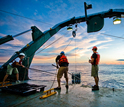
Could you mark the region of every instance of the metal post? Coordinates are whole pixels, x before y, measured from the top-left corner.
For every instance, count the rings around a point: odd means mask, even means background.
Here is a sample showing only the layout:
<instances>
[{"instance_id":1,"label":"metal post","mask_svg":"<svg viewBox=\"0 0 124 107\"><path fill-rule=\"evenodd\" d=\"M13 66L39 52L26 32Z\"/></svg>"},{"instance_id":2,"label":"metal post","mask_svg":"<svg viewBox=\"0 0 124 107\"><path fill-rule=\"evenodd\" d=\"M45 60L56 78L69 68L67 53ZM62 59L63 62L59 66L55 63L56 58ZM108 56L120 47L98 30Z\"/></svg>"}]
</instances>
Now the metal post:
<instances>
[{"instance_id":1,"label":"metal post","mask_svg":"<svg viewBox=\"0 0 124 107\"><path fill-rule=\"evenodd\" d=\"M23 32L15 35L12 37L16 37L23 34L28 32L32 30L33 29L29 29L29 30Z\"/></svg>"},{"instance_id":2,"label":"metal post","mask_svg":"<svg viewBox=\"0 0 124 107\"><path fill-rule=\"evenodd\" d=\"M87 6L86 2L84 2L84 6L85 12L85 18L87 24L87 11L86 4Z\"/></svg>"}]
</instances>

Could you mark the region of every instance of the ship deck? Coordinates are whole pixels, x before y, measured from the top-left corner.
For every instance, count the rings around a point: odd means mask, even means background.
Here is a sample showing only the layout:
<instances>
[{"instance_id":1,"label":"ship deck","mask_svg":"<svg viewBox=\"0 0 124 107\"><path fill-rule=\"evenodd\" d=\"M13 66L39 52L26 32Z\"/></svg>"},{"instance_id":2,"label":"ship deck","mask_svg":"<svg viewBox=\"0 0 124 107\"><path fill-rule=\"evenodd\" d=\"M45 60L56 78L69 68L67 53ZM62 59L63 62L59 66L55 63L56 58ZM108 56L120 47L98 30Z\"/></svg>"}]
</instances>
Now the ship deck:
<instances>
[{"instance_id":1,"label":"ship deck","mask_svg":"<svg viewBox=\"0 0 124 107\"><path fill-rule=\"evenodd\" d=\"M56 94L45 99L39 99L40 95L41 97L43 92L38 92L34 94L27 96L22 96L15 94L7 92L4 92L0 91L0 107L124 107L124 89L115 89L114 91L110 88L102 88L101 86L99 91L92 91L91 87L82 87L81 84L77 84L71 85L70 83L69 87L69 90L67 91L64 84L62 84L62 88L61 91L57 91L57 94ZM33 84L42 85L46 85L48 86L44 89L47 90L51 87L52 82L45 81L29 80L27 81L23 81L25 82ZM56 81L53 87L56 87L57 85Z\"/></svg>"}]
</instances>

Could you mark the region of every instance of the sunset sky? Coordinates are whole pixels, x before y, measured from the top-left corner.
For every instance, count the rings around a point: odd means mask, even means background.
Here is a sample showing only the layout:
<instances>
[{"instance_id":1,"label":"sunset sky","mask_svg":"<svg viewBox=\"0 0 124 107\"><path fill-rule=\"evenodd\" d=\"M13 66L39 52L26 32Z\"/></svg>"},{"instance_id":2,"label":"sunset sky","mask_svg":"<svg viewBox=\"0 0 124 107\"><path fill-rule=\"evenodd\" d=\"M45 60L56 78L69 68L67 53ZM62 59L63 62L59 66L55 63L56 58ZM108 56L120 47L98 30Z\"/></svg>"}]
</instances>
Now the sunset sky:
<instances>
[{"instance_id":1,"label":"sunset sky","mask_svg":"<svg viewBox=\"0 0 124 107\"><path fill-rule=\"evenodd\" d=\"M66 27L61 30L47 41L36 53L36 54L33 60L33 63L55 63L55 59L58 54L62 51L65 49L65 52L68 59L70 63L79 63L86 64L88 63L88 59L91 57L92 53L92 49L93 45L98 47L98 51L101 55L100 64L124 64L124 39L122 39L116 38L101 34L102 33L122 37L124 38L124 18L122 18L122 23L118 25L113 25L113 18L106 18L104 21L104 25L103 29L97 32L93 33L87 33L87 27L86 23L82 23L78 24L77 34L75 38L73 38L72 33L72 31L67 31L67 27ZM15 35L31 28L31 26L36 26L43 32L49 29L55 25L56 24L71 18L73 17L84 16L84 0L0 0L0 38L5 36L8 35ZM15 51L19 51L19 50L32 40L31 32L27 33L15 38L14 40L1 45L0 46L0 62L5 62L13 55ZM96 13L98 12L107 11L110 9L124 9L124 0L101 0L103 1L95 0L86 0L87 4L92 4L92 9L88 10L88 14ZM56 42L46 49L41 52L39 51L41 50L56 40L61 37L63 37L61 39ZM32 20L21 17L7 13L3 12L4 11L30 18L34 20ZM65 48L68 44L69 46L66 49ZM121 60L123 61L116 61L118 60L122 59ZM39 20L37 21L33 21L35 20ZM71 43L69 44L69 42L71 41Z\"/></svg>"}]
</instances>

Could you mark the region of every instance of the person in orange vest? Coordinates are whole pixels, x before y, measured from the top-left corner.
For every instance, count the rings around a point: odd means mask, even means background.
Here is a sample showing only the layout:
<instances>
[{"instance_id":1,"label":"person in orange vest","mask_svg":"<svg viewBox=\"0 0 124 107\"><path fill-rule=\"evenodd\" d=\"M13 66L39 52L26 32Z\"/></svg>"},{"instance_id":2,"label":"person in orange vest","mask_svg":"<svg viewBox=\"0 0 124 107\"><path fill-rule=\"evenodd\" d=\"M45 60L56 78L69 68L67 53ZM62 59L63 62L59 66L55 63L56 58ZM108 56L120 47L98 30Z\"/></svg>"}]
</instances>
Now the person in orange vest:
<instances>
[{"instance_id":1,"label":"person in orange vest","mask_svg":"<svg viewBox=\"0 0 124 107\"><path fill-rule=\"evenodd\" d=\"M60 90L61 90L61 87L60 82L63 75L63 73L66 81L66 86L64 86L68 89L69 88L68 83L68 67L69 63L67 57L65 55L64 51L63 51L60 53L61 54L56 57L56 62L57 68L59 68L57 75L57 77L58 87L53 89Z\"/></svg>"},{"instance_id":2,"label":"person in orange vest","mask_svg":"<svg viewBox=\"0 0 124 107\"><path fill-rule=\"evenodd\" d=\"M6 76L5 74L2 84L3 87L5 81L9 75L11 75L14 70L14 73L16 73L16 81L17 79L16 83L20 83L19 78L19 73L17 67L18 66L20 66L24 68L26 66L22 65L22 61L25 56L25 54L24 53L20 53L19 56L20 57L18 57L12 61L12 62L7 65L7 71Z\"/></svg>"},{"instance_id":3,"label":"person in orange vest","mask_svg":"<svg viewBox=\"0 0 124 107\"><path fill-rule=\"evenodd\" d=\"M99 68L98 65L100 60L100 56L97 51L97 47L95 45L92 49L93 53L91 57L91 60L89 60L89 64L90 62L92 64L91 75L92 76L93 76L95 81L95 85L93 87L92 85L92 90L99 90L98 82L99 82L98 72Z\"/></svg>"}]
</instances>

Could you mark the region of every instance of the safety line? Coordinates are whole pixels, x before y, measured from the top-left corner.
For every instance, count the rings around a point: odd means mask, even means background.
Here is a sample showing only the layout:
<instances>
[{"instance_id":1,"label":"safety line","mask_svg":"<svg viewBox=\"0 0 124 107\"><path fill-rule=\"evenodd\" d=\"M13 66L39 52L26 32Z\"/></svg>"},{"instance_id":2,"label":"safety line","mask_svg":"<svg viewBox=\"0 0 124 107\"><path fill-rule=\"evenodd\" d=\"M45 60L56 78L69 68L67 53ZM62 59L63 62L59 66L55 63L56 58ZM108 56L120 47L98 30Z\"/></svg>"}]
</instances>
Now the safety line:
<instances>
[{"instance_id":1,"label":"safety line","mask_svg":"<svg viewBox=\"0 0 124 107\"><path fill-rule=\"evenodd\" d=\"M13 13L2 10L0 10L2 12L14 15L20 17L24 18L35 21L46 24L54 26L52 24L44 22L37 20L33 19L23 16Z\"/></svg>"},{"instance_id":2,"label":"safety line","mask_svg":"<svg viewBox=\"0 0 124 107\"><path fill-rule=\"evenodd\" d=\"M53 64L51 65L57 68L57 66ZM68 72L68 75L69 73L72 77L72 73ZM79 77L75 76L73 77L77 77L75 78L80 79Z\"/></svg>"},{"instance_id":3,"label":"safety line","mask_svg":"<svg viewBox=\"0 0 124 107\"><path fill-rule=\"evenodd\" d=\"M66 92L71 92L73 88L74 88L76 84L74 83L72 87L70 88L72 89L68 89L70 90ZM80 78L74 75L73 75L75 78L80 79ZM57 66L53 64L51 65L57 68ZM72 77L72 73L68 72L68 75L69 73ZM81 80L81 82L82 82L82 81Z\"/></svg>"},{"instance_id":4,"label":"safety line","mask_svg":"<svg viewBox=\"0 0 124 107\"><path fill-rule=\"evenodd\" d=\"M67 50L66 49L72 41L73 39L72 37L69 43L64 49L63 51Z\"/></svg>"},{"instance_id":5,"label":"safety line","mask_svg":"<svg viewBox=\"0 0 124 107\"><path fill-rule=\"evenodd\" d=\"M54 85L57 73L57 68L56 70L56 74L54 78L53 82L50 88L51 90L53 86Z\"/></svg>"},{"instance_id":6,"label":"safety line","mask_svg":"<svg viewBox=\"0 0 124 107\"><path fill-rule=\"evenodd\" d=\"M76 71L76 37L75 39L75 73Z\"/></svg>"},{"instance_id":7,"label":"safety line","mask_svg":"<svg viewBox=\"0 0 124 107\"><path fill-rule=\"evenodd\" d=\"M54 41L50 44L35 54L35 55L41 52L46 49L53 44L59 40L63 37L69 33L67 31L64 35L63 33L63 36L59 37L58 39Z\"/></svg>"},{"instance_id":8,"label":"safety line","mask_svg":"<svg viewBox=\"0 0 124 107\"><path fill-rule=\"evenodd\" d=\"M30 100L34 100L32 99L39 97L41 95L37 95L37 96L30 98L20 103L13 105L11 106L14 107L15 107L24 103ZM27 68L29 69L37 71L45 72L46 73L51 73L46 71L45 71L37 69L31 68ZM74 83L74 86L67 92L71 92L75 85ZM51 89L55 81L55 77L53 83L51 87ZM56 66L52 64L55 68ZM72 74L68 72L71 76ZM75 77L79 79L76 75ZM57 75L53 73L52 73L52 74Z\"/></svg>"},{"instance_id":9,"label":"safety line","mask_svg":"<svg viewBox=\"0 0 124 107\"><path fill-rule=\"evenodd\" d=\"M116 36L103 33L101 33L101 34L113 37L124 39L123 37L120 37Z\"/></svg>"},{"instance_id":10,"label":"safety line","mask_svg":"<svg viewBox=\"0 0 124 107\"><path fill-rule=\"evenodd\" d=\"M32 68L28 68L28 69L36 71L38 71L51 74L53 75L57 75L57 74L46 71L41 70Z\"/></svg>"}]
</instances>

